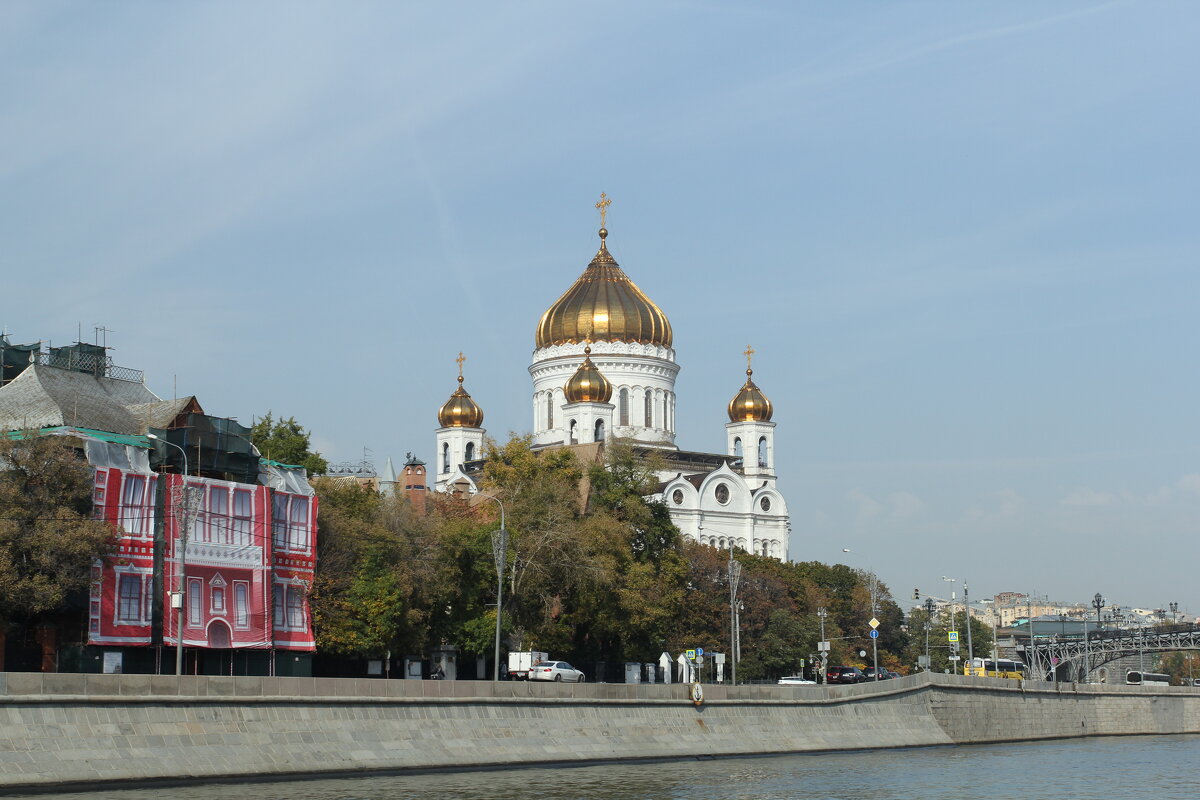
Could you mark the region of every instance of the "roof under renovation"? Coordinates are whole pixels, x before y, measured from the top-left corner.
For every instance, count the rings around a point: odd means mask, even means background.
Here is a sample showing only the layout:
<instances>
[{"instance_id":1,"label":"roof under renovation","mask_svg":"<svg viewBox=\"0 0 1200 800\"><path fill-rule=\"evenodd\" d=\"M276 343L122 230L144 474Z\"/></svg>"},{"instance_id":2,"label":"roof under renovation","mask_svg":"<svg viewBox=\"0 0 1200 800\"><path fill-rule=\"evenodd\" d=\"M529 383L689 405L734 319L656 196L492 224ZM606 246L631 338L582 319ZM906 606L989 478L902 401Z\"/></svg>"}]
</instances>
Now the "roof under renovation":
<instances>
[{"instance_id":1,"label":"roof under renovation","mask_svg":"<svg viewBox=\"0 0 1200 800\"><path fill-rule=\"evenodd\" d=\"M145 433L148 424L138 418L130 407L162 401L141 383L114 379L73 370L35 364L26 368L13 380L0 388L0 430L10 430L68 425L127 434Z\"/></svg>"}]
</instances>

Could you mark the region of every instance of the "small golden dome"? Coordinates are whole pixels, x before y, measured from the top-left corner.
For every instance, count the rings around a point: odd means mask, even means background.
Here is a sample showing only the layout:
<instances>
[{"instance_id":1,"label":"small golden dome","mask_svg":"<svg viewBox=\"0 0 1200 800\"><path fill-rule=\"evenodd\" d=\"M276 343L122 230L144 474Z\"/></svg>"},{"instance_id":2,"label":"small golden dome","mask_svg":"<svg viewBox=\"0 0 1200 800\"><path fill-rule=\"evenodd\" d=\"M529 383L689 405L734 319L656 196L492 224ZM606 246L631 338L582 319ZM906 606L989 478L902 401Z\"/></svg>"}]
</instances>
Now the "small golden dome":
<instances>
[{"instance_id":1,"label":"small golden dome","mask_svg":"<svg viewBox=\"0 0 1200 800\"><path fill-rule=\"evenodd\" d=\"M752 380L752 370L748 368L746 372L747 376L746 382L739 392L728 404L728 414L731 422L756 421L769 421L773 413L773 408L771 402Z\"/></svg>"},{"instance_id":2,"label":"small golden dome","mask_svg":"<svg viewBox=\"0 0 1200 800\"><path fill-rule=\"evenodd\" d=\"M463 386L463 378L460 374L458 378L459 385L456 390L439 410L438 419L442 427L481 428L484 417L483 411L465 390Z\"/></svg>"},{"instance_id":3,"label":"small golden dome","mask_svg":"<svg viewBox=\"0 0 1200 800\"><path fill-rule=\"evenodd\" d=\"M670 347L673 339L671 326L664 312L639 289L621 269L606 247L607 228L600 229L601 242L598 252L580 277L543 315L538 325L535 338L537 348L566 343L577 343L589 338L593 341L616 341L646 343Z\"/></svg>"},{"instance_id":4,"label":"small golden dome","mask_svg":"<svg viewBox=\"0 0 1200 800\"><path fill-rule=\"evenodd\" d=\"M585 347L585 360L564 387L565 398L568 403L590 402L597 403L606 403L610 400L612 393L612 385L602 374L590 359L590 345Z\"/></svg>"}]
</instances>

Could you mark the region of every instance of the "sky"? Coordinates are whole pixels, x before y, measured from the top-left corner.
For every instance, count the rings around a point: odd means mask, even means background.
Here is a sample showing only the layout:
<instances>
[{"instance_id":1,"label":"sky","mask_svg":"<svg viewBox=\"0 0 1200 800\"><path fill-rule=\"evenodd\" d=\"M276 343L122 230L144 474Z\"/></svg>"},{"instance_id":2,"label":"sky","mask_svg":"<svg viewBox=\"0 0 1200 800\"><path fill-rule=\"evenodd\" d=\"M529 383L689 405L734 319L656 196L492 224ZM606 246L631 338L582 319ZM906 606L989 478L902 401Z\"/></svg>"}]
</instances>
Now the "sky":
<instances>
[{"instance_id":1,"label":"sky","mask_svg":"<svg viewBox=\"0 0 1200 800\"><path fill-rule=\"evenodd\" d=\"M1200 7L1193 2L619 3L68 3L6 1L0 9L0 265L7 291L0 322L15 341L94 341L99 326L117 364L142 370L159 396L197 394L207 413L249 421L268 412L297 418L331 461L433 459L436 410L455 387L457 352L492 437L531 429L529 367L537 318L579 275L595 251L599 192L610 195L608 246L627 273L671 318L678 363L677 444L689 450L722 451L726 404L742 384L746 344L755 347L755 380L774 402L778 477L792 516L791 557L873 569L898 597L1015 591L1083 603L1100 591L1112 606L1200 610L1200 507L1197 217Z\"/></svg>"}]
</instances>

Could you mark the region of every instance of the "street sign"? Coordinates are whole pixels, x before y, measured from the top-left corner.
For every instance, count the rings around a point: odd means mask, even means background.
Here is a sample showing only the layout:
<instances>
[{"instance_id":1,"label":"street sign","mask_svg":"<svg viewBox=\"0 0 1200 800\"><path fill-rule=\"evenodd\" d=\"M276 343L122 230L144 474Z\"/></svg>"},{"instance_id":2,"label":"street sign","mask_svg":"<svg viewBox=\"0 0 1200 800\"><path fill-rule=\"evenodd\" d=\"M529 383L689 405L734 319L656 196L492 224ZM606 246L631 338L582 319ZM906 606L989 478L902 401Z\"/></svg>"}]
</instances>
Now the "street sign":
<instances>
[{"instance_id":1,"label":"street sign","mask_svg":"<svg viewBox=\"0 0 1200 800\"><path fill-rule=\"evenodd\" d=\"M873 617L869 622L870 628L875 629L879 627L880 623L878 619Z\"/></svg>"},{"instance_id":2,"label":"street sign","mask_svg":"<svg viewBox=\"0 0 1200 800\"><path fill-rule=\"evenodd\" d=\"M831 650L830 641L822 641L817 643L817 647L818 651L823 652L828 652Z\"/></svg>"},{"instance_id":3,"label":"street sign","mask_svg":"<svg viewBox=\"0 0 1200 800\"><path fill-rule=\"evenodd\" d=\"M688 649L685 653L686 658L690 661L694 661L697 655L696 650L692 649Z\"/></svg>"},{"instance_id":4,"label":"street sign","mask_svg":"<svg viewBox=\"0 0 1200 800\"><path fill-rule=\"evenodd\" d=\"M875 639L879 638L879 634L878 630L871 630L869 633L870 638Z\"/></svg>"},{"instance_id":5,"label":"street sign","mask_svg":"<svg viewBox=\"0 0 1200 800\"><path fill-rule=\"evenodd\" d=\"M696 648L696 653L698 657L702 657L703 656L705 652L703 648Z\"/></svg>"},{"instance_id":6,"label":"street sign","mask_svg":"<svg viewBox=\"0 0 1200 800\"><path fill-rule=\"evenodd\" d=\"M957 643L959 640L959 631L948 631L948 641L952 643Z\"/></svg>"},{"instance_id":7,"label":"street sign","mask_svg":"<svg viewBox=\"0 0 1200 800\"><path fill-rule=\"evenodd\" d=\"M949 660L953 661L957 661L961 659L961 657L957 655L951 655L950 657L949 655Z\"/></svg>"}]
</instances>

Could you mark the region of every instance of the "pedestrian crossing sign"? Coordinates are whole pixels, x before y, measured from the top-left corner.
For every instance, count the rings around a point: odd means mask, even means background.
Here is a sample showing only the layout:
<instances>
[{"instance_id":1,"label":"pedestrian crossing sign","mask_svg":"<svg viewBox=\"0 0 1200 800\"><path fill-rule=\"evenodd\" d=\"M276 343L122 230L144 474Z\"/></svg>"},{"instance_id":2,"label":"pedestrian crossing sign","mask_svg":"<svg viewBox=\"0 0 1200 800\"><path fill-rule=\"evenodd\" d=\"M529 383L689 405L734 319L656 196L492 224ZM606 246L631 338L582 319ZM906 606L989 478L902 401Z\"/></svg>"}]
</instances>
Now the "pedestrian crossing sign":
<instances>
[{"instance_id":1,"label":"pedestrian crossing sign","mask_svg":"<svg viewBox=\"0 0 1200 800\"><path fill-rule=\"evenodd\" d=\"M959 642L959 631L948 631L948 641L951 643L955 643Z\"/></svg>"}]
</instances>

